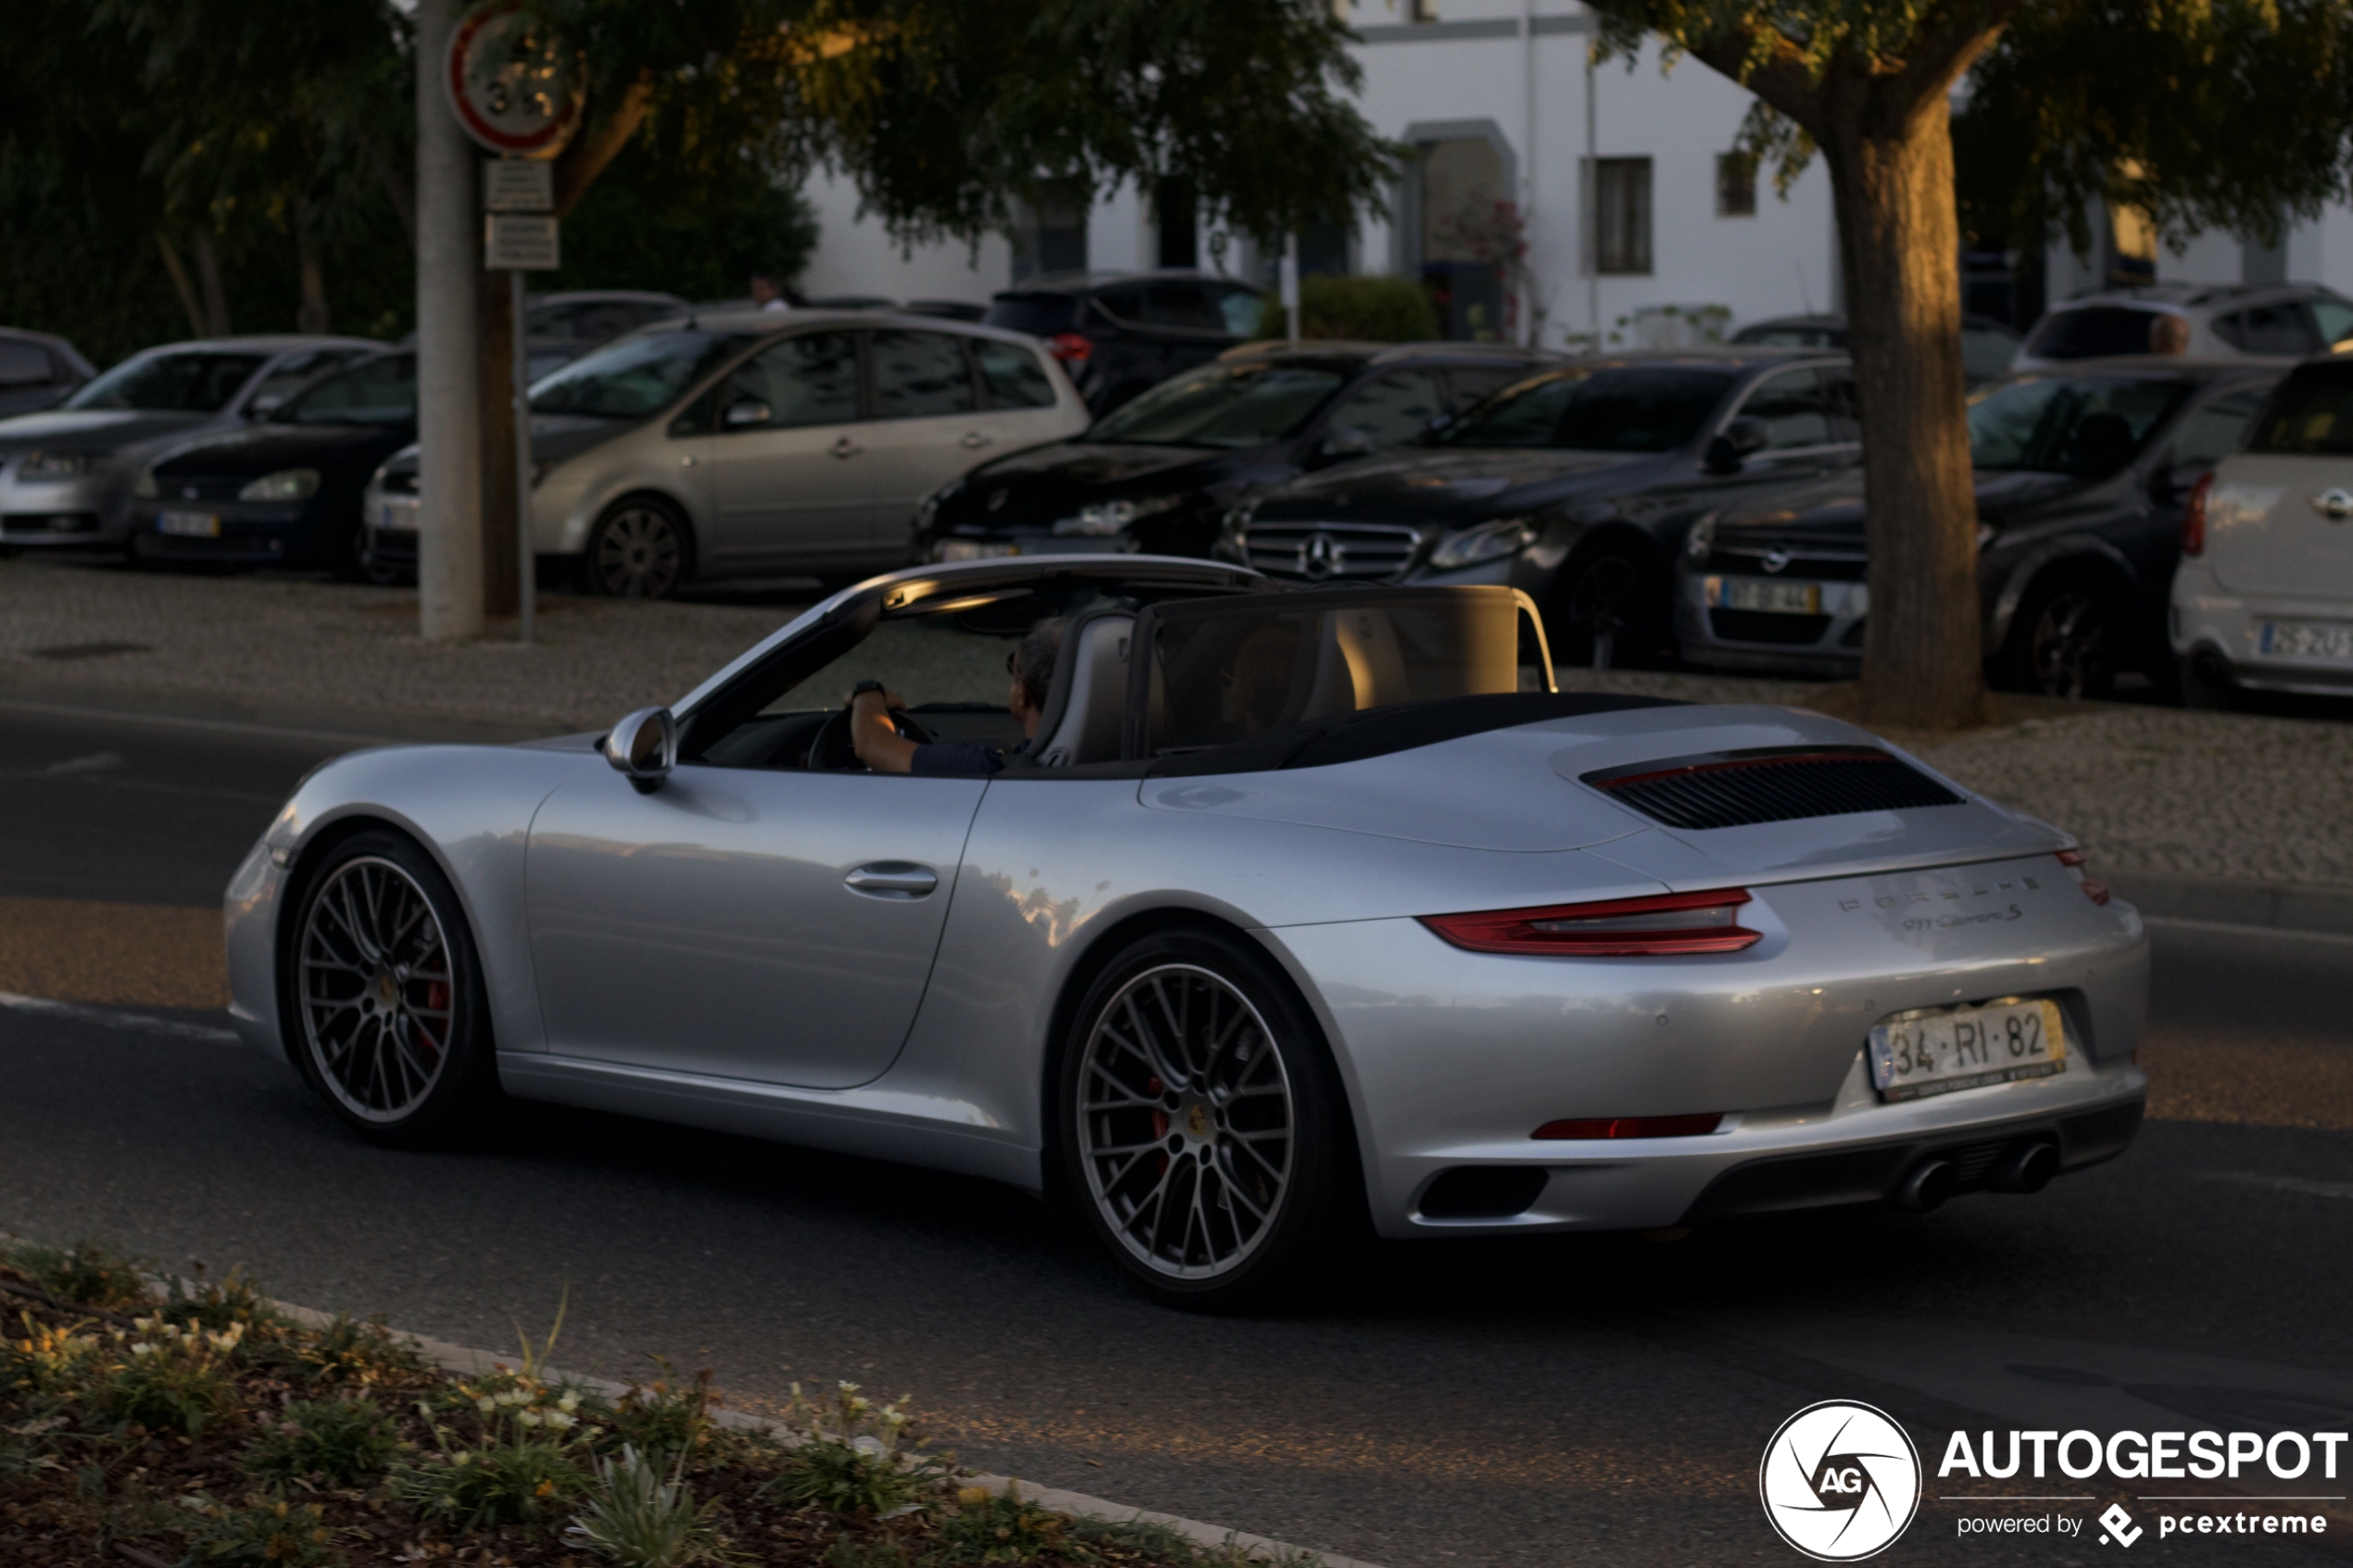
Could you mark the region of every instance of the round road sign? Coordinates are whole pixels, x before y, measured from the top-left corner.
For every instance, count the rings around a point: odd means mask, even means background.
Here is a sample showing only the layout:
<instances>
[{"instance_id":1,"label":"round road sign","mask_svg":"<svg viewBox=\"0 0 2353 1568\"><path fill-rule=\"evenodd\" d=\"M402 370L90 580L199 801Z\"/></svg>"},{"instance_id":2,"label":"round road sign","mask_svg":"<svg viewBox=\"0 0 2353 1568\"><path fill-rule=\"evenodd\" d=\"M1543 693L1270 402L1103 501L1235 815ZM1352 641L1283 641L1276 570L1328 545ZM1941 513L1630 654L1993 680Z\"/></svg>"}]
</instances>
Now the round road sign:
<instances>
[{"instance_id":1,"label":"round road sign","mask_svg":"<svg viewBox=\"0 0 2353 1568\"><path fill-rule=\"evenodd\" d=\"M523 7L521 0L484 0L466 14L452 31L443 75L453 111L466 132L484 148L506 157L546 158L558 155L578 127L583 92L574 57L561 47L543 21Z\"/></svg>"}]
</instances>

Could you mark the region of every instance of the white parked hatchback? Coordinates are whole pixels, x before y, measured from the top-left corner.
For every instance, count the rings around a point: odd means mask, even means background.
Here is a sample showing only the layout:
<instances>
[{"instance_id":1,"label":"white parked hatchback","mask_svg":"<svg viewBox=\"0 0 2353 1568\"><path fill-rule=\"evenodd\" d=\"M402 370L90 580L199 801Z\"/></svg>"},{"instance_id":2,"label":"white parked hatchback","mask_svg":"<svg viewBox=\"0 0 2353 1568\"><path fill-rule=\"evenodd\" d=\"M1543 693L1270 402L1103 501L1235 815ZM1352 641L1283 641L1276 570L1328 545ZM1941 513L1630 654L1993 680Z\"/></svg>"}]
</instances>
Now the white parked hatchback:
<instances>
[{"instance_id":1,"label":"white parked hatchback","mask_svg":"<svg viewBox=\"0 0 2353 1568\"><path fill-rule=\"evenodd\" d=\"M2186 696L2193 705L2223 706L2236 687L2353 696L2353 358L2331 358L2303 363L2283 381L2250 426L2246 444L2194 489L2184 519L2182 558L2171 589L2171 629L2172 646L2183 661Z\"/></svg>"}]
</instances>

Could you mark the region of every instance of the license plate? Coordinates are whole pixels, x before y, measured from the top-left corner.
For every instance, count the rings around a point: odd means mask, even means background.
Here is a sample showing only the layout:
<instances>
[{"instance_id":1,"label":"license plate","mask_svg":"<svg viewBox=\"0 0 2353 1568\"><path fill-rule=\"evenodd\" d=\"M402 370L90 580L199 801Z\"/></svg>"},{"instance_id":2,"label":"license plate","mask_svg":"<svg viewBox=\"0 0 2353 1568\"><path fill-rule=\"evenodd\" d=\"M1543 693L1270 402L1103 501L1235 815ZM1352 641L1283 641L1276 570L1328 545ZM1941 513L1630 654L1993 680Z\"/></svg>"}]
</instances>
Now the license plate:
<instances>
[{"instance_id":1,"label":"license plate","mask_svg":"<svg viewBox=\"0 0 2353 1568\"><path fill-rule=\"evenodd\" d=\"M379 528L385 531L403 532L416 532L418 508L414 503L386 501L380 504Z\"/></svg>"},{"instance_id":2,"label":"license plate","mask_svg":"<svg viewBox=\"0 0 2353 1568\"><path fill-rule=\"evenodd\" d=\"M1985 1005L1924 1010L1892 1015L1870 1029L1869 1050L1874 1084L1885 1100L1901 1101L2064 1072L2065 1038L2061 1011L2054 1001L2043 998L2010 998Z\"/></svg>"},{"instance_id":3,"label":"license plate","mask_svg":"<svg viewBox=\"0 0 2353 1568\"><path fill-rule=\"evenodd\" d=\"M2353 623L2262 622L2259 651L2265 656L2344 661L2353 659Z\"/></svg>"},{"instance_id":4,"label":"license plate","mask_svg":"<svg viewBox=\"0 0 2353 1568\"><path fill-rule=\"evenodd\" d=\"M1740 610L1813 615L1821 613L1822 588L1819 583L1753 578L1710 576L1705 581L1706 601L1710 607Z\"/></svg>"},{"instance_id":5,"label":"license plate","mask_svg":"<svg viewBox=\"0 0 2353 1568\"><path fill-rule=\"evenodd\" d=\"M216 538L220 536L220 527L219 514L163 509L157 516L157 531L163 534L187 537Z\"/></svg>"},{"instance_id":6,"label":"license plate","mask_svg":"<svg viewBox=\"0 0 2353 1568\"><path fill-rule=\"evenodd\" d=\"M935 562L945 563L1019 556L1022 551L1018 545L957 540L946 540L936 545L933 553Z\"/></svg>"}]
</instances>

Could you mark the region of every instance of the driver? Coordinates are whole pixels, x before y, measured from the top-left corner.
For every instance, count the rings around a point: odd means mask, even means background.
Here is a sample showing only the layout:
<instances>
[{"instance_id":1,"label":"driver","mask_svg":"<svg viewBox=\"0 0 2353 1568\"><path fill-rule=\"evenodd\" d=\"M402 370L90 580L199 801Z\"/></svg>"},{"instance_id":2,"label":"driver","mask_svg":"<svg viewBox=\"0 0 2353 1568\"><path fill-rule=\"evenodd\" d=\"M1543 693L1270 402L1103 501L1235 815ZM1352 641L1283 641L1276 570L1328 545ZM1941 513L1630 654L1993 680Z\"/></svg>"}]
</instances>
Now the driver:
<instances>
[{"instance_id":1,"label":"driver","mask_svg":"<svg viewBox=\"0 0 2353 1568\"><path fill-rule=\"evenodd\" d=\"M858 759L874 771L940 775L990 775L1003 769L1005 754L978 741L920 745L899 734L888 714L905 707L901 697L875 682L862 683L850 699L850 735ZM1005 663L1012 681L1007 708L1022 724L1025 740L1013 754L1023 754L1037 738L1044 703L1067 623L1065 618L1056 617L1039 621L1026 633Z\"/></svg>"}]
</instances>

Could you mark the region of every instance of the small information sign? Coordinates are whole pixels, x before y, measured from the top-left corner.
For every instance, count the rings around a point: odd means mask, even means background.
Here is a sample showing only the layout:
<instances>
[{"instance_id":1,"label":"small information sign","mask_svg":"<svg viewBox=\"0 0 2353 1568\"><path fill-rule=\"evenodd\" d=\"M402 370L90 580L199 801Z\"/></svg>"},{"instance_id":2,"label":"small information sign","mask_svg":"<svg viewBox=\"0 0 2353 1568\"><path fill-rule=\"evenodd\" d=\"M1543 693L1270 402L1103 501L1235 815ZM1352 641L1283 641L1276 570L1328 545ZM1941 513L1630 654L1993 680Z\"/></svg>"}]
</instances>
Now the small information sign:
<instances>
[{"instance_id":1,"label":"small information sign","mask_svg":"<svg viewBox=\"0 0 2353 1568\"><path fill-rule=\"evenodd\" d=\"M553 215L495 211L487 216L483 265L489 270L553 270L560 266L559 221Z\"/></svg>"},{"instance_id":2,"label":"small information sign","mask_svg":"<svg viewBox=\"0 0 2353 1568\"><path fill-rule=\"evenodd\" d=\"M482 193L484 211L494 213L545 213L553 210L553 165L545 161L512 158L485 159L483 164Z\"/></svg>"}]
</instances>

